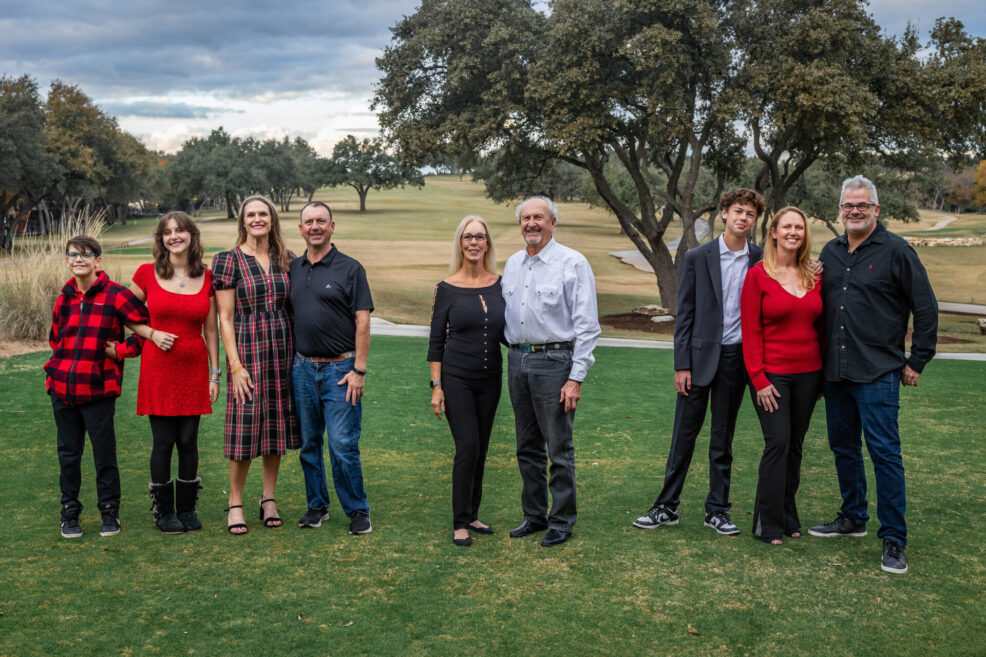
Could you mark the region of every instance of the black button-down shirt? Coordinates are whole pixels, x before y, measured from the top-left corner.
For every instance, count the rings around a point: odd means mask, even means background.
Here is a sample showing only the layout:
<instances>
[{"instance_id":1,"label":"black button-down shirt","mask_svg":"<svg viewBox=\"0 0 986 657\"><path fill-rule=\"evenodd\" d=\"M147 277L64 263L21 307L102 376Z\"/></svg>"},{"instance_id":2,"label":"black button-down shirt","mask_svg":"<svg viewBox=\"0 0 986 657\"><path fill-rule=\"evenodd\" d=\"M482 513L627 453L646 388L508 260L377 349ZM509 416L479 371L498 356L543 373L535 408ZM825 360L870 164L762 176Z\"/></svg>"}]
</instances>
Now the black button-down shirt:
<instances>
[{"instance_id":1,"label":"black button-down shirt","mask_svg":"<svg viewBox=\"0 0 986 657\"><path fill-rule=\"evenodd\" d=\"M879 222L873 233L850 254L846 234L829 241L819 255L824 267L822 288L826 334L825 375L828 381L844 380L860 383L868 383L906 364L919 373L935 354L937 338L938 305L926 272L913 248L902 238L891 233ZM908 358L905 353L905 339L909 317L914 314L911 354Z\"/></svg>"}]
</instances>

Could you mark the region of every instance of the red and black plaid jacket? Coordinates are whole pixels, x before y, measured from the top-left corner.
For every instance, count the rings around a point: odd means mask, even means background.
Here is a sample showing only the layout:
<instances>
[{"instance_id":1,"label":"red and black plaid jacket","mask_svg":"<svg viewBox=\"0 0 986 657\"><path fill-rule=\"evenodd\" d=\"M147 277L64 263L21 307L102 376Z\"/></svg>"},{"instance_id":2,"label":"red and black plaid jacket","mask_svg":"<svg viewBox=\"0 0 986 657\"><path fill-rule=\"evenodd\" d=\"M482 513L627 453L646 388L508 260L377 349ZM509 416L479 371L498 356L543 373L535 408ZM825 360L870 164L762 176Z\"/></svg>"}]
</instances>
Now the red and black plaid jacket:
<instances>
[{"instance_id":1,"label":"red and black plaid jacket","mask_svg":"<svg viewBox=\"0 0 986 657\"><path fill-rule=\"evenodd\" d=\"M45 365L47 390L67 404L77 404L120 395L123 372L123 358L141 355L142 339L135 334L124 340L124 323L148 324L149 316L146 306L138 300L130 290L110 280L105 272L99 271L95 283L81 295L74 278L67 282L55 303L49 339L54 354ZM108 357L104 351L107 340L117 341L116 350L119 360Z\"/></svg>"}]
</instances>

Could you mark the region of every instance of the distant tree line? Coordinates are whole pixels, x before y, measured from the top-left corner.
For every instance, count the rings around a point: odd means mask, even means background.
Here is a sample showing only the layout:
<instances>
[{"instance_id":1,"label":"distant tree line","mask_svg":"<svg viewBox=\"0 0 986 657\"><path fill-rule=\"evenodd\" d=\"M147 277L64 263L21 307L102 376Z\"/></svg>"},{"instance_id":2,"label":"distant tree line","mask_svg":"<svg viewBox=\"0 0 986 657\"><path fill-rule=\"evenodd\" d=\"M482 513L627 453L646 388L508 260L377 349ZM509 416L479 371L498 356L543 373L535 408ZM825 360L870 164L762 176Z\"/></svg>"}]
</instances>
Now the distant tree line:
<instances>
[{"instance_id":1,"label":"distant tree line","mask_svg":"<svg viewBox=\"0 0 986 657\"><path fill-rule=\"evenodd\" d=\"M881 174L878 184L923 187L927 197L950 205L942 174L986 158L986 40L970 37L958 19L940 19L924 44L911 28L900 38L886 35L869 14L864 0L677 0L673 2L638 2L631 0L554 0L547 12L529 0L422 0L419 8L392 27L392 43L376 61L382 75L373 101L386 137L405 161L421 165L440 159L436 152L467 162L469 153L490 158L475 168L493 198L516 197L515 191L567 194L578 188L576 172L592 183L584 197L597 200L615 215L624 233L653 267L664 305L673 307L684 253L697 245L695 219L714 215L726 185L741 183L758 189L768 201L768 212L790 203L811 206L825 192L820 216L835 230L831 190L843 173L864 171ZM673 254L662 239L673 222L683 227L683 238ZM903 206L888 213L905 218L914 211ZM880 193L889 202L895 193Z\"/></svg>"}]
</instances>

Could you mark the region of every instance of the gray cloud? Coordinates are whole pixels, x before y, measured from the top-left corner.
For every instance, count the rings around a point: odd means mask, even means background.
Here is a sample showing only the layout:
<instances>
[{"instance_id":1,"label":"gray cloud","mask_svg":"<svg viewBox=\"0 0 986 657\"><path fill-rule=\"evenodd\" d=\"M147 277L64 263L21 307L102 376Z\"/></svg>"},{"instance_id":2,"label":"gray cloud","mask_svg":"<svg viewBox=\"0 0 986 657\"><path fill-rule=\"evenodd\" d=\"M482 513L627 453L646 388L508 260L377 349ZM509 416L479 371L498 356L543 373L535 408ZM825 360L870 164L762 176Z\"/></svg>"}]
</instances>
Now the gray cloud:
<instances>
[{"instance_id":1,"label":"gray cloud","mask_svg":"<svg viewBox=\"0 0 986 657\"><path fill-rule=\"evenodd\" d=\"M373 58L390 42L389 28L404 14L414 11L416 0L386 0L342 1L292 0L276 3L259 2L227 3L221 8L210 2L169 1L127 2L120 0L58 0L41 3L5 3L5 14L0 20L0 71L10 75L30 73L43 83L56 78L77 84L95 98L203 91L242 98L275 90L279 93L316 90L366 94L377 76Z\"/></svg>"},{"instance_id":2,"label":"gray cloud","mask_svg":"<svg viewBox=\"0 0 986 657\"><path fill-rule=\"evenodd\" d=\"M110 101L100 103L100 107L108 114L118 117L133 117L183 119L210 118L229 113L242 113L242 110L220 109L206 106L194 105L182 102L156 101L136 101L128 102Z\"/></svg>"}]
</instances>

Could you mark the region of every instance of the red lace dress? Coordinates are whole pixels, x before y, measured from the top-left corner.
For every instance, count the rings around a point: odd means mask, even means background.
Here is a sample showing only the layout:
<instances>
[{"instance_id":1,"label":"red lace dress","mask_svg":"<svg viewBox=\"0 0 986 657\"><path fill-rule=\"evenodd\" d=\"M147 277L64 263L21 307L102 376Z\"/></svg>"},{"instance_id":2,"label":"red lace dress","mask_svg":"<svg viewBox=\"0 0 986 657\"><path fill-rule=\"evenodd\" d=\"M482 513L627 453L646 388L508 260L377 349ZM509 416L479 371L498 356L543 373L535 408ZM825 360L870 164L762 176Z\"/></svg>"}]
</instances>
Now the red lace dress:
<instances>
[{"instance_id":1,"label":"red lace dress","mask_svg":"<svg viewBox=\"0 0 986 657\"><path fill-rule=\"evenodd\" d=\"M201 290L195 294L180 294L171 292L161 287L156 278L153 263L139 266L132 281L145 292L151 328L178 335L170 351L162 351L151 340L145 340L141 359L137 403L137 415L182 416L212 414L208 386L209 370L208 354L203 335L203 326L208 314L213 291L211 272L207 268Z\"/></svg>"}]
</instances>

